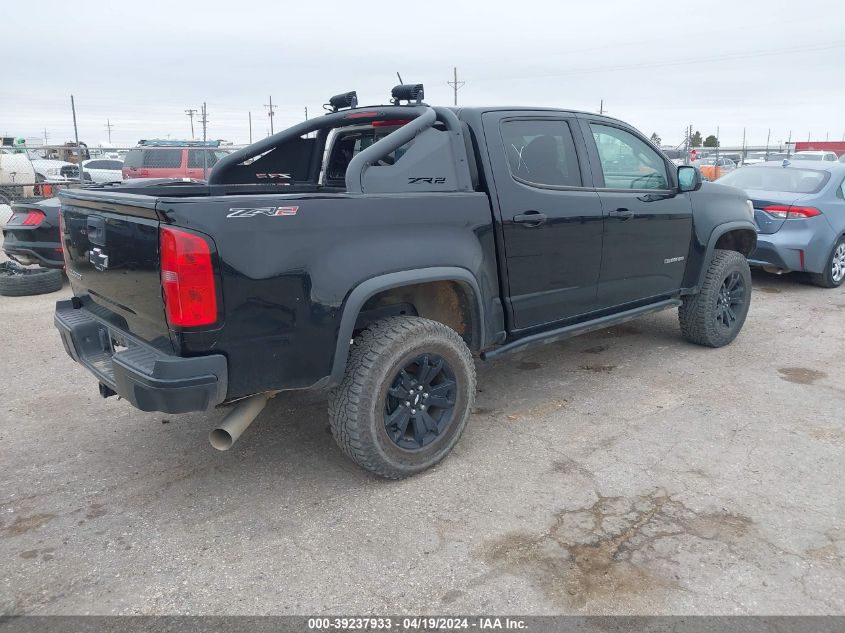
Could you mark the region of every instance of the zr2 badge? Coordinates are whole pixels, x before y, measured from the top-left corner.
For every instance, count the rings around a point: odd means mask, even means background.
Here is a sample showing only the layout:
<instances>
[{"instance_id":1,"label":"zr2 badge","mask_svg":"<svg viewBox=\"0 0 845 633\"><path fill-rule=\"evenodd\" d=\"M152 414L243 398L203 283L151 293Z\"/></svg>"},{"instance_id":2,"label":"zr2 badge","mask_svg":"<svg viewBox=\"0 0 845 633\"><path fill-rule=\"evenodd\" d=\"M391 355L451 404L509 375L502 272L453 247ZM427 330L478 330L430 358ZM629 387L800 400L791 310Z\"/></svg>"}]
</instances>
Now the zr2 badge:
<instances>
[{"instance_id":1,"label":"zr2 badge","mask_svg":"<svg viewBox=\"0 0 845 633\"><path fill-rule=\"evenodd\" d=\"M272 217L285 216L292 216L297 214L299 206L289 206L285 207L270 207L248 208L230 208L227 218L249 218L263 215Z\"/></svg>"}]
</instances>

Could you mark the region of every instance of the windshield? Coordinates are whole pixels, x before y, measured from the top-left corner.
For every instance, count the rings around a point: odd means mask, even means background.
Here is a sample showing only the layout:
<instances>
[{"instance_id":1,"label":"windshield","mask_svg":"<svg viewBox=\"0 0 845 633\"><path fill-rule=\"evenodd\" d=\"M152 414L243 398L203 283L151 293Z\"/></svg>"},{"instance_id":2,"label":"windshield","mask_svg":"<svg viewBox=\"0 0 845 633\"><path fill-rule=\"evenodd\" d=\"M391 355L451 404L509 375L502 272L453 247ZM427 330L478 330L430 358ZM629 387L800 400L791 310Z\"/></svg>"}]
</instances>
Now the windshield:
<instances>
[{"instance_id":1,"label":"windshield","mask_svg":"<svg viewBox=\"0 0 845 633\"><path fill-rule=\"evenodd\" d=\"M753 190L797 193L806 194L818 192L829 179L829 173L824 171L804 169L753 167L746 167L730 173L720 179L719 183L747 190Z\"/></svg>"},{"instance_id":2,"label":"windshield","mask_svg":"<svg viewBox=\"0 0 845 633\"><path fill-rule=\"evenodd\" d=\"M821 153L812 154L804 153L797 153L792 156L791 160L798 161L819 161L824 159L825 155Z\"/></svg>"}]
</instances>

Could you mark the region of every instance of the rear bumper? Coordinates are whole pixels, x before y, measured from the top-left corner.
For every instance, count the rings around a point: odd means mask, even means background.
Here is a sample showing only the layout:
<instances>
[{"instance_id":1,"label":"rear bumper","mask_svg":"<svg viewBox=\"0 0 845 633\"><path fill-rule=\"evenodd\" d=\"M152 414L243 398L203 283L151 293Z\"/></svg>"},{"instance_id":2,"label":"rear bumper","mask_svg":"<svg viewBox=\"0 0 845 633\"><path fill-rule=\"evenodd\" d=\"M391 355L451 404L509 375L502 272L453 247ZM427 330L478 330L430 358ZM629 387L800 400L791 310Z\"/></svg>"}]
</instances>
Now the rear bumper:
<instances>
[{"instance_id":1,"label":"rear bumper","mask_svg":"<svg viewBox=\"0 0 845 633\"><path fill-rule=\"evenodd\" d=\"M20 247L8 248L4 247L4 251L8 257L22 264L27 265L37 264L43 267L61 269L64 265L64 261L61 253L56 251L55 248L18 248ZM54 258L58 255L58 259Z\"/></svg>"},{"instance_id":2,"label":"rear bumper","mask_svg":"<svg viewBox=\"0 0 845 633\"><path fill-rule=\"evenodd\" d=\"M103 384L140 410L176 413L207 410L225 400L227 389L227 361L223 355L214 355L186 358L166 354L120 331L98 319L85 308L74 308L71 300L57 302L53 321L60 334L65 349L72 359L86 367ZM115 352L112 342L119 339L126 347Z\"/></svg>"},{"instance_id":3,"label":"rear bumper","mask_svg":"<svg viewBox=\"0 0 845 633\"><path fill-rule=\"evenodd\" d=\"M826 225L822 225L822 231L808 225L806 220L786 220L790 224L771 234L758 233L757 247L748 258L750 266L773 267L785 272L792 271L804 271L814 273L824 272L832 246L833 232L828 230Z\"/></svg>"},{"instance_id":4,"label":"rear bumper","mask_svg":"<svg viewBox=\"0 0 845 633\"><path fill-rule=\"evenodd\" d=\"M59 230L48 222L41 226L6 226L3 230L3 251L11 258L25 265L38 264L45 267L56 268L62 268L64 264L59 237Z\"/></svg>"}]
</instances>

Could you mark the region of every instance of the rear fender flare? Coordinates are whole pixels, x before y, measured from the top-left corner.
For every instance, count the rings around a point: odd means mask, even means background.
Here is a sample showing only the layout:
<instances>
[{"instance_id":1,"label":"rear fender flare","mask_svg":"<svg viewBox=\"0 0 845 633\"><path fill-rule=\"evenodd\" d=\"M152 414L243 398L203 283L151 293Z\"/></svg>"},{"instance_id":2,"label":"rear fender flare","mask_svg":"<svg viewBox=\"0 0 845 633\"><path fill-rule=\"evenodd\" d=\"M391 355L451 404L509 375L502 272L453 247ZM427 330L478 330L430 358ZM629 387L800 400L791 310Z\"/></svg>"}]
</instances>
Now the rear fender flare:
<instances>
[{"instance_id":1,"label":"rear fender flare","mask_svg":"<svg viewBox=\"0 0 845 633\"><path fill-rule=\"evenodd\" d=\"M390 273L367 279L352 289L345 302L340 324L333 363L328 388L337 386L342 380L349 354L349 348L357 318L362 308L368 299L381 292L403 286L438 281L452 281L467 285L472 290L473 324L473 336L476 341L482 341L484 318L480 289L476 279L467 269L456 267L432 267Z\"/></svg>"}]
</instances>

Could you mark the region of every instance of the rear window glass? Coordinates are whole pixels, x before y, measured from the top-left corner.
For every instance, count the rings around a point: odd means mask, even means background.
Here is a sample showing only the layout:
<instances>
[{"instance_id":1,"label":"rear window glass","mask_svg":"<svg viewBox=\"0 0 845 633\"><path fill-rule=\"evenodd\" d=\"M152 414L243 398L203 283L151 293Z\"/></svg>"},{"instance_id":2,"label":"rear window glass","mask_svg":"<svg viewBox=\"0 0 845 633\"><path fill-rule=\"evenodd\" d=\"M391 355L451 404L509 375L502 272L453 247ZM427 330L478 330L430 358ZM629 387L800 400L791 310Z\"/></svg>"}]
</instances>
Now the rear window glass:
<instances>
[{"instance_id":1,"label":"rear window glass","mask_svg":"<svg viewBox=\"0 0 845 633\"><path fill-rule=\"evenodd\" d=\"M181 166L182 149L149 149L144 151L143 167L152 168L177 168Z\"/></svg>"},{"instance_id":2,"label":"rear window glass","mask_svg":"<svg viewBox=\"0 0 845 633\"><path fill-rule=\"evenodd\" d=\"M206 167L211 168L222 158L228 153L226 151L214 150L190 149L188 155L188 168L201 168Z\"/></svg>"},{"instance_id":3,"label":"rear window glass","mask_svg":"<svg viewBox=\"0 0 845 633\"><path fill-rule=\"evenodd\" d=\"M338 131L332 144L331 155L327 164L326 175L326 181L339 181L345 178L346 170L352 158L362 151L402 126L381 126ZM404 155L413 144L414 140L412 139L379 160L378 165L393 165Z\"/></svg>"},{"instance_id":4,"label":"rear window glass","mask_svg":"<svg viewBox=\"0 0 845 633\"><path fill-rule=\"evenodd\" d=\"M829 173L825 171L788 168L745 167L720 178L718 183L748 190L799 193L807 194L819 192L829 178Z\"/></svg>"}]
</instances>

